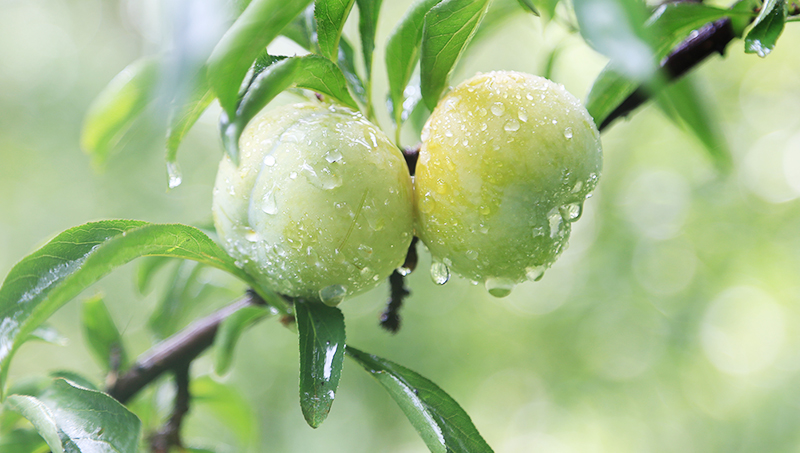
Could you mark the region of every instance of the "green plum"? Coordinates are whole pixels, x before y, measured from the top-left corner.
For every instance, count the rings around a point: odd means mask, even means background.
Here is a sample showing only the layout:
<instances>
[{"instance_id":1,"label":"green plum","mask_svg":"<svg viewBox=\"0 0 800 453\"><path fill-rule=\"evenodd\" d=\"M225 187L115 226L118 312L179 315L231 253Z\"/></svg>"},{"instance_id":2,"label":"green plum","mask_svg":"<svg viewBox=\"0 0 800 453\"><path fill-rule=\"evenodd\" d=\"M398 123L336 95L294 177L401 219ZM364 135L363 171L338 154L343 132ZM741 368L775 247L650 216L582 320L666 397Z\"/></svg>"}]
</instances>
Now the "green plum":
<instances>
[{"instance_id":1,"label":"green plum","mask_svg":"<svg viewBox=\"0 0 800 453\"><path fill-rule=\"evenodd\" d=\"M358 113L343 107L307 103L287 106L262 113L247 126L240 139L240 163L238 167L226 156L220 164L213 196L213 210L216 227L223 245L242 267L262 284L286 295L336 304L345 297L375 287L404 261L413 233L413 188L405 158L383 132Z\"/></svg>"},{"instance_id":2,"label":"green plum","mask_svg":"<svg viewBox=\"0 0 800 453\"><path fill-rule=\"evenodd\" d=\"M527 279L538 280L566 247L572 223L580 217L584 201L596 186L602 164L602 151L597 128L584 106L561 86L541 77L523 73L499 71L475 76L456 87L439 102L424 128L415 179L416 231L434 257L432 276L439 284L447 281L449 269L471 280L483 282L491 294L500 297L509 294L514 285Z\"/></svg>"}]
</instances>

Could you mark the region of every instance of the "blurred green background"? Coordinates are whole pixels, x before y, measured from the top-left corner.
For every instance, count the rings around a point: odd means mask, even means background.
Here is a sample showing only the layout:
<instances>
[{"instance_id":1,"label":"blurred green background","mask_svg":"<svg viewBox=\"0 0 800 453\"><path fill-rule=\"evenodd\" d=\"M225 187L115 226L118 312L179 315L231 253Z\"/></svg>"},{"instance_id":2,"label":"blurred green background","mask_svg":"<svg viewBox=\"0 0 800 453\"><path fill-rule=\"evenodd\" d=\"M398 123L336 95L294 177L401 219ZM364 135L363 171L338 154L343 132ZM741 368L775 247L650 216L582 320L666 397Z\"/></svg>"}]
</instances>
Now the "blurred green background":
<instances>
[{"instance_id":1,"label":"blurred green background","mask_svg":"<svg viewBox=\"0 0 800 453\"><path fill-rule=\"evenodd\" d=\"M605 166L599 186L574 230L569 248L541 282L522 284L508 298L494 299L483 289L455 276L444 288L431 283L427 251L409 282L413 292L403 311L404 326L396 336L385 333L376 324L388 291L383 287L343 303L350 344L401 363L436 382L462 404L496 452L800 451L800 289L800 167L800 29L789 23L775 51L765 59L743 53L742 41L732 42L725 58L713 57L690 76L719 122L735 162L730 174L719 174L697 140L678 129L654 106L647 106L604 133ZM219 107L212 107L189 134L179 154L184 184L168 192L161 140L163 113L151 112L152 121L140 124L103 171L95 171L78 145L82 117L93 97L129 62L162 49L169 25L165 11L187 3L150 0L0 0L0 275L58 231L92 220L118 218L197 224L210 220L211 187L222 152L216 124ZM332 452L419 452L428 451L396 406L373 379L348 360L338 398L326 423L314 431L304 423L298 404L296 335L269 319L244 334L231 373L212 379L232 386L255 416L251 426L198 401L184 429L187 444L212 446L219 451ZM488 39L473 46L453 76L453 85L481 70L506 69L542 74L551 50L560 47L552 77L582 99L606 60L557 24L519 13ZM30 342L19 351L10 371L11 383L56 369L76 370L100 382L102 374L87 352L79 327L79 300L58 311L51 324L70 340L66 347ZM148 348L153 340L145 325L162 291L139 295L134 284L137 263L122 268L85 293L84 298L102 291L134 357ZM224 288L215 304L204 303L191 313L198 316L236 297L242 288L235 282L209 270L202 278ZM392 134L383 103L386 76L381 45L377 46L375 97L383 127ZM410 1L385 1L377 39L381 44ZM206 355L191 368L195 376L211 374L211 362ZM154 400L168 403L168 385L152 390ZM345 30L356 40L356 23L351 19ZM168 285L169 275L156 278L156 287ZM225 421L240 425L238 430L227 429ZM415 140L409 127L406 142Z\"/></svg>"}]
</instances>

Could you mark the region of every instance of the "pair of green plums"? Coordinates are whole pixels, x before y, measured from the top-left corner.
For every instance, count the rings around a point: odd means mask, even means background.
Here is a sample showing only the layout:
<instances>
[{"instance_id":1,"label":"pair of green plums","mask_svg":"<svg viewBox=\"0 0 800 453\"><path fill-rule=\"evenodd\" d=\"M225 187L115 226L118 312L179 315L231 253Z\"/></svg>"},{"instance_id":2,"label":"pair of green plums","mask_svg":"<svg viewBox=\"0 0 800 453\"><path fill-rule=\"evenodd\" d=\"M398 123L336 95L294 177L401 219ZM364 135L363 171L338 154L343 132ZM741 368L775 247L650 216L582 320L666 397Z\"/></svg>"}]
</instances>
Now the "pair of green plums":
<instances>
[{"instance_id":1,"label":"pair of green plums","mask_svg":"<svg viewBox=\"0 0 800 453\"><path fill-rule=\"evenodd\" d=\"M504 296L520 281L539 278L565 248L573 221L579 217L584 202L596 185L603 159L598 130L582 104L561 86L541 77L515 72L494 72L475 76L451 90L436 106L423 130L415 178L411 178L404 156L379 128L351 109L321 103L292 105L267 111L251 122L240 138L240 162L237 167L227 156L221 161L214 191L213 209L216 227L224 247L259 282L285 295L337 305L345 297L373 288L403 263L411 240L416 235L426 244L433 257L432 275L437 283L445 283L451 270L471 280L484 282L491 295Z\"/></svg>"}]
</instances>

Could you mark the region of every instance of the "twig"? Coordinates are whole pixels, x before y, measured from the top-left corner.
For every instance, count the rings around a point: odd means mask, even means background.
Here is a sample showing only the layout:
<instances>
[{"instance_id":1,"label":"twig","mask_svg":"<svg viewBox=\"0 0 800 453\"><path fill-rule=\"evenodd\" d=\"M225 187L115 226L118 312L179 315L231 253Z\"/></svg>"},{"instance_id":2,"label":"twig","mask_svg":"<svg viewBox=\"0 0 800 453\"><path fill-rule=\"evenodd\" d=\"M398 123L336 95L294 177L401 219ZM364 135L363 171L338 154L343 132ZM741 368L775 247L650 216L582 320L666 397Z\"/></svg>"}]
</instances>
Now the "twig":
<instances>
[{"instance_id":1,"label":"twig","mask_svg":"<svg viewBox=\"0 0 800 453\"><path fill-rule=\"evenodd\" d=\"M736 37L730 18L724 18L706 25L681 43L666 57L659 63L668 81L674 81L715 53L723 54L727 45ZM639 87L608 115L599 126L599 130L602 131L618 118L626 116L650 98L650 94L643 87Z\"/></svg>"},{"instance_id":2,"label":"twig","mask_svg":"<svg viewBox=\"0 0 800 453\"><path fill-rule=\"evenodd\" d=\"M382 313L380 319L380 325L386 330L392 333L397 333L400 327L401 319L399 312L405 298L410 295L410 291L405 284L405 276L415 269L418 261L418 255L416 246L419 239L415 236L410 244L406 259L402 267L406 271L402 273L396 270L389 276L390 290L390 296L387 302L386 308Z\"/></svg>"},{"instance_id":3,"label":"twig","mask_svg":"<svg viewBox=\"0 0 800 453\"><path fill-rule=\"evenodd\" d=\"M182 447L180 432L182 422L189 409L190 400L189 383L189 372L191 361L175 368L175 376L176 394L174 404L173 412L170 418L161 429L150 438L150 447L152 453L168 453L173 446Z\"/></svg>"},{"instance_id":4,"label":"twig","mask_svg":"<svg viewBox=\"0 0 800 453\"><path fill-rule=\"evenodd\" d=\"M186 366L212 344L218 328L222 321L237 311L248 306L260 306L266 304L254 291L248 291L246 296L206 317L196 321L181 331L142 354L126 373L118 377L111 387L106 390L108 394L124 404L139 391L166 371L173 370Z\"/></svg>"}]
</instances>

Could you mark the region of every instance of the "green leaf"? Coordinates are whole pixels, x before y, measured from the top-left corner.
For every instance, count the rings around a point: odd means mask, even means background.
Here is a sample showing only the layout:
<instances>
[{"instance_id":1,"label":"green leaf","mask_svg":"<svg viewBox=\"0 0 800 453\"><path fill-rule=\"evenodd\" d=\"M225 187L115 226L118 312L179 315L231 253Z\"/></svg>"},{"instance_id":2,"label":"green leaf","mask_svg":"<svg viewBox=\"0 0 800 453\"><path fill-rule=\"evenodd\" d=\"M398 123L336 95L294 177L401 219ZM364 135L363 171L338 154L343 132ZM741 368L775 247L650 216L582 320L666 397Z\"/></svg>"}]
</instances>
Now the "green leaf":
<instances>
[{"instance_id":1,"label":"green leaf","mask_svg":"<svg viewBox=\"0 0 800 453\"><path fill-rule=\"evenodd\" d=\"M237 342L244 330L255 323L271 314L270 310L266 307L249 306L241 309L235 312L224 320L220 325L214 340L214 350L213 354L214 364L214 370L217 375L224 375L230 368L233 357L233 352Z\"/></svg>"},{"instance_id":2,"label":"green leaf","mask_svg":"<svg viewBox=\"0 0 800 453\"><path fill-rule=\"evenodd\" d=\"M81 322L85 338L99 365L107 371L125 369L127 365L127 356L120 333L115 324L104 302L102 295L97 295L84 301L81 314Z\"/></svg>"},{"instance_id":3,"label":"green leaf","mask_svg":"<svg viewBox=\"0 0 800 453\"><path fill-rule=\"evenodd\" d=\"M104 164L115 147L151 100L155 91L158 74L157 60L153 58L143 58L131 64L112 79L91 104L84 119L80 140L82 149L91 156L94 164L100 167Z\"/></svg>"},{"instance_id":4,"label":"green leaf","mask_svg":"<svg viewBox=\"0 0 800 453\"><path fill-rule=\"evenodd\" d=\"M333 403L341 374L345 350L345 334L344 317L338 308L328 306L320 302L297 301L294 306L299 336L300 354L300 403L303 414L308 424L313 428L317 428L326 418Z\"/></svg>"},{"instance_id":5,"label":"green leaf","mask_svg":"<svg viewBox=\"0 0 800 453\"><path fill-rule=\"evenodd\" d=\"M617 71L634 80L641 82L649 80L654 76L657 67L643 23L646 18L644 2L637 0L576 0L573 2L576 17L580 28L580 32L589 45L599 52L609 57L613 66Z\"/></svg>"},{"instance_id":6,"label":"green leaf","mask_svg":"<svg viewBox=\"0 0 800 453\"><path fill-rule=\"evenodd\" d=\"M181 180L177 164L177 152L180 144L186 135L215 97L208 85L205 68L202 68L190 85L190 90L186 96L174 99L170 109L166 142L166 158L169 175L169 187L173 188L180 184Z\"/></svg>"},{"instance_id":7,"label":"green leaf","mask_svg":"<svg viewBox=\"0 0 800 453\"><path fill-rule=\"evenodd\" d=\"M639 84L624 76L613 69L611 65L607 65L600 73L594 82L587 98L586 105L587 110L594 120L597 126L601 127L611 113L629 96L636 91Z\"/></svg>"},{"instance_id":8,"label":"green leaf","mask_svg":"<svg viewBox=\"0 0 800 453\"><path fill-rule=\"evenodd\" d=\"M270 66L257 76L240 102L235 116L222 115L221 122L222 139L226 150L234 161L238 163L238 140L245 127L273 98L286 89L293 86L312 90L324 94L349 107L357 109L357 105L347 90L345 78L338 66L326 58L315 55L301 57L293 57L284 59Z\"/></svg>"},{"instance_id":9,"label":"green leaf","mask_svg":"<svg viewBox=\"0 0 800 453\"><path fill-rule=\"evenodd\" d=\"M421 47L420 68L421 89L423 100L431 112L435 108L448 83L449 76L466 47L478 28L483 17L486 13L489 5L489 0L445 0L432 8L425 17Z\"/></svg>"},{"instance_id":10,"label":"green leaf","mask_svg":"<svg viewBox=\"0 0 800 453\"><path fill-rule=\"evenodd\" d=\"M47 373L51 381L47 384L51 384L53 379L57 379L61 378L71 382L76 385L91 390L99 390L98 385L84 376L72 371L64 370L57 370ZM40 396L38 394L30 396ZM13 394L18 392L9 392Z\"/></svg>"},{"instance_id":11,"label":"green leaf","mask_svg":"<svg viewBox=\"0 0 800 453\"><path fill-rule=\"evenodd\" d=\"M163 339L177 332L180 327L180 323L190 306L194 304L198 291L194 288L201 285L198 281L198 273L204 268L196 262L184 261L178 264L173 272L170 284L148 321L148 326L158 339Z\"/></svg>"},{"instance_id":12,"label":"green leaf","mask_svg":"<svg viewBox=\"0 0 800 453\"><path fill-rule=\"evenodd\" d=\"M316 0L314 12L317 26L317 35L318 43L321 55L333 61L338 61L339 41L344 25L354 4L354 0Z\"/></svg>"},{"instance_id":13,"label":"green leaf","mask_svg":"<svg viewBox=\"0 0 800 453\"><path fill-rule=\"evenodd\" d=\"M786 0L766 0L763 5L761 10L755 21L753 26L745 38L745 53L755 53L762 58L765 57L773 50L777 40L783 31L786 19Z\"/></svg>"},{"instance_id":14,"label":"green leaf","mask_svg":"<svg viewBox=\"0 0 800 453\"><path fill-rule=\"evenodd\" d=\"M237 104L239 89L245 76L255 59L278 34L309 4L311 0L253 0L224 35L213 51L208 62L208 78L210 85L217 96L223 109L230 116L234 116Z\"/></svg>"},{"instance_id":15,"label":"green leaf","mask_svg":"<svg viewBox=\"0 0 800 453\"><path fill-rule=\"evenodd\" d=\"M349 88L361 104L367 104L366 92L364 84L357 72L355 64L355 52L348 40L342 37L339 44L338 65L342 72Z\"/></svg>"},{"instance_id":16,"label":"green leaf","mask_svg":"<svg viewBox=\"0 0 800 453\"><path fill-rule=\"evenodd\" d=\"M153 279L158 271L165 265L173 261L173 258L164 256L155 256L142 259L137 270L136 281L136 287L140 294L145 295L150 292Z\"/></svg>"},{"instance_id":17,"label":"green leaf","mask_svg":"<svg viewBox=\"0 0 800 453\"><path fill-rule=\"evenodd\" d=\"M235 388L218 382L207 376L203 376L193 379L190 383L190 392L193 406L203 407L204 412L213 414L217 419L234 433L240 444L240 451L244 451L248 445L253 443L257 434L256 418L251 406Z\"/></svg>"},{"instance_id":18,"label":"green leaf","mask_svg":"<svg viewBox=\"0 0 800 453\"><path fill-rule=\"evenodd\" d=\"M410 81L418 60L421 46L425 16L431 9L443 0L417 0L408 10L395 27L387 41L385 58L389 85L389 95L394 114L394 120L398 127L402 124L401 116L403 109L396 107L403 105L404 97L404 90Z\"/></svg>"},{"instance_id":19,"label":"green leaf","mask_svg":"<svg viewBox=\"0 0 800 453\"><path fill-rule=\"evenodd\" d=\"M732 159L730 151L720 131L720 126L717 120L702 101L702 97L692 82L690 78L682 78L664 89L656 98L658 105L676 124L692 133L701 142L716 166L723 171L729 170L732 164Z\"/></svg>"},{"instance_id":20,"label":"green leaf","mask_svg":"<svg viewBox=\"0 0 800 453\"><path fill-rule=\"evenodd\" d=\"M68 339L60 334L56 329L48 325L40 325L30 334L29 339L42 341L51 344L59 346L64 346L68 344Z\"/></svg>"},{"instance_id":21,"label":"green leaf","mask_svg":"<svg viewBox=\"0 0 800 453\"><path fill-rule=\"evenodd\" d=\"M44 450L46 444L43 442L42 438L35 430L21 429L15 429L9 432L4 432L0 437L0 451L7 453L21 453L44 452L49 450Z\"/></svg>"},{"instance_id":22,"label":"green leaf","mask_svg":"<svg viewBox=\"0 0 800 453\"><path fill-rule=\"evenodd\" d=\"M0 330L0 389L4 388L9 362L13 354L33 330L40 325L59 308L89 286L116 268L138 257L156 255L176 257L198 261L228 272L253 285L255 281L234 264L233 259L198 229L184 225L172 224L151 224L139 221L110 220L84 224L61 233L47 244L15 265L0 288L0 316L3 320ZM257 286L256 290L265 291ZM267 295L268 301L273 298Z\"/></svg>"},{"instance_id":23,"label":"green leaf","mask_svg":"<svg viewBox=\"0 0 800 453\"><path fill-rule=\"evenodd\" d=\"M691 32L700 28L709 23L725 17L742 14L728 9L724 9L691 2L664 3L655 10L646 23L646 27L651 30L654 44L655 58L660 59L668 55L672 49L688 37ZM743 14L749 16L748 12Z\"/></svg>"},{"instance_id":24,"label":"green leaf","mask_svg":"<svg viewBox=\"0 0 800 453\"><path fill-rule=\"evenodd\" d=\"M345 353L373 375L396 402L432 452L453 453L473 453L492 452L491 448L480 435L466 412L445 392L431 381L404 367L376 356L365 353L349 346Z\"/></svg>"},{"instance_id":25,"label":"green leaf","mask_svg":"<svg viewBox=\"0 0 800 453\"><path fill-rule=\"evenodd\" d=\"M314 17L314 4L310 5L288 25L282 30L282 34L310 52L317 52L316 35L316 25Z\"/></svg>"},{"instance_id":26,"label":"green leaf","mask_svg":"<svg viewBox=\"0 0 800 453\"><path fill-rule=\"evenodd\" d=\"M63 379L58 379L38 398L12 394L8 399L8 404L31 422L54 453L58 452L77 453L133 452L137 451L141 426L139 419L113 398L103 393L76 386Z\"/></svg>"},{"instance_id":27,"label":"green leaf","mask_svg":"<svg viewBox=\"0 0 800 453\"><path fill-rule=\"evenodd\" d=\"M537 16L541 16L535 5L531 0L518 0L518 2L522 7L526 9L531 13Z\"/></svg>"},{"instance_id":28,"label":"green leaf","mask_svg":"<svg viewBox=\"0 0 800 453\"><path fill-rule=\"evenodd\" d=\"M373 56L375 45L375 39L378 21L382 0L356 0L359 11L359 31L361 42L363 58L365 63L367 84L371 81Z\"/></svg>"}]
</instances>

